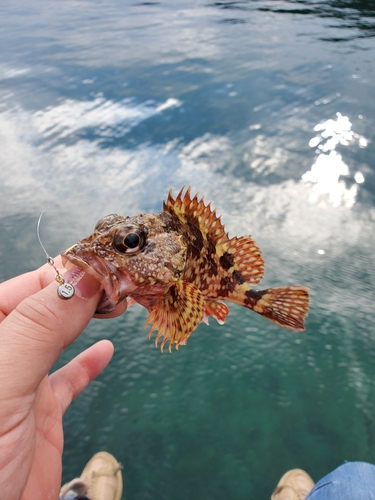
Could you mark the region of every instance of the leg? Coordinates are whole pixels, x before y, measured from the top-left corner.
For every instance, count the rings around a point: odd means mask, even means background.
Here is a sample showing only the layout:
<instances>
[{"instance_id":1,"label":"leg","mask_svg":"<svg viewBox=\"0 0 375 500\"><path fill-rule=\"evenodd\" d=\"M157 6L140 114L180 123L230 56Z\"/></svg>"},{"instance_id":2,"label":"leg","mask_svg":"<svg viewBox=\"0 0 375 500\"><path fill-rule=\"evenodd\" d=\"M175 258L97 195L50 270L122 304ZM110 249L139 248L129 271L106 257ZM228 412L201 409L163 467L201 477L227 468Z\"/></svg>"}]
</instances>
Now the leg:
<instances>
[{"instance_id":1,"label":"leg","mask_svg":"<svg viewBox=\"0 0 375 500\"><path fill-rule=\"evenodd\" d=\"M306 499L307 500L375 500L375 466L364 462L349 462L342 465L321 479L310 492Z\"/></svg>"}]
</instances>

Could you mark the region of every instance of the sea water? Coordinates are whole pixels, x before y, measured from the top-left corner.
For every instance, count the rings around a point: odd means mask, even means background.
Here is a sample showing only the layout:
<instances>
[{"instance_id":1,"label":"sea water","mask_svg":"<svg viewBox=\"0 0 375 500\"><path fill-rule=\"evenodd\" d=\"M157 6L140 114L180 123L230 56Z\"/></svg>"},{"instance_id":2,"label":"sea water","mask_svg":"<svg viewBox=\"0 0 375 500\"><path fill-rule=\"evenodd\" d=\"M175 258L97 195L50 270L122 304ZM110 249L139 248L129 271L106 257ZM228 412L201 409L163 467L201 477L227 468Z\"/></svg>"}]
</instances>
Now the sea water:
<instances>
[{"instance_id":1,"label":"sea water","mask_svg":"<svg viewBox=\"0 0 375 500\"><path fill-rule=\"evenodd\" d=\"M171 186L176 193L185 184L214 204L230 235L252 234L264 254L266 273L260 287L300 284L311 287L311 308L304 333L289 332L245 309L233 305L225 325L201 325L178 351L159 353L143 328L148 311L134 305L121 317L108 321L93 320L77 341L64 352L55 369L101 338L109 338L115 345L114 359L101 376L74 402L65 416L64 482L78 475L93 453L107 449L123 464L124 497L135 500L268 499L281 475L292 467L306 468L315 481L346 460L375 461L375 263L375 78L375 12L373 2L244 0L151 2L106 0L62 2L3 0L0 7L0 279L4 280L44 264L45 256L37 241L36 226L41 210L45 211L40 234L49 253L55 255L91 232L98 218L111 213L159 212Z\"/></svg>"}]
</instances>

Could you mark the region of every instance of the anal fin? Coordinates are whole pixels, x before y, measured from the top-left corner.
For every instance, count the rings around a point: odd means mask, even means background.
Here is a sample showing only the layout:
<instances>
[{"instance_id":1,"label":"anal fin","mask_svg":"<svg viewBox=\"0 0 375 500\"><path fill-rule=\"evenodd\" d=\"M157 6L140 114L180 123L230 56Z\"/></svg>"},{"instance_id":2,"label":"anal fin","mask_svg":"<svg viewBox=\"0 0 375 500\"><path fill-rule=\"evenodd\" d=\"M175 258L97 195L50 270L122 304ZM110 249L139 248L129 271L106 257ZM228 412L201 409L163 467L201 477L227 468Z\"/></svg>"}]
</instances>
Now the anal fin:
<instances>
[{"instance_id":1,"label":"anal fin","mask_svg":"<svg viewBox=\"0 0 375 500\"><path fill-rule=\"evenodd\" d=\"M208 325L208 317L213 316L221 326L224 323L229 312L229 307L223 302L219 300L211 299L205 299L204 306L204 311L205 315L203 321Z\"/></svg>"},{"instance_id":2,"label":"anal fin","mask_svg":"<svg viewBox=\"0 0 375 500\"><path fill-rule=\"evenodd\" d=\"M155 341L155 345L157 346L159 339L163 337L160 347L162 351L166 342L169 340L169 350L171 353L172 344L176 342L176 350L180 344L185 344L189 336L197 327L202 320L204 315L204 298L200 291L192 284L181 280L172 284L157 304L150 311L146 324L151 324L151 328L149 334L149 338L154 330L158 331Z\"/></svg>"}]
</instances>

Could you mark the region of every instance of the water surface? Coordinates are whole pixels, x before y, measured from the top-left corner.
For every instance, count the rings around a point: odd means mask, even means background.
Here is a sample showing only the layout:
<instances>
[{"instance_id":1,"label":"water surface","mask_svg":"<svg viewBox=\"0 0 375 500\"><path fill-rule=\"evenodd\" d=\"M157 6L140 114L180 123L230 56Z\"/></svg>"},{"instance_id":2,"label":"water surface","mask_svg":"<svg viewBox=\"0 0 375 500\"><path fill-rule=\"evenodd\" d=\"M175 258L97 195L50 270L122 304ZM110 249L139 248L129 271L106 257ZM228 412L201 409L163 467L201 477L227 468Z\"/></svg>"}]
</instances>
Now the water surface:
<instances>
[{"instance_id":1,"label":"water surface","mask_svg":"<svg viewBox=\"0 0 375 500\"><path fill-rule=\"evenodd\" d=\"M64 481L78 475L91 454L105 448L123 463L124 499L268 499L281 474L293 467L305 468L315 480L346 460L375 461L375 316L373 307L375 284L375 164L374 4L370 1L226 1L122 2L113 0L48 3L37 0L28 5L19 0L4 0L0 8L0 167L0 278L4 280L43 264L45 256L38 245L35 228L40 211L46 210L41 233L47 249L53 256L91 232L98 218L113 212L132 215L144 211L158 212L171 186L176 192L185 183L212 201L231 236L252 233L263 252L267 268L262 287L301 283L311 288L312 302L305 333L291 333L246 310L233 306L225 325L201 325L179 352L160 354L143 329L147 311L134 305L120 318L103 322L94 319L81 337L63 355L58 367L100 338L109 338L115 345L115 358L103 374L75 401L65 417Z\"/></svg>"}]
</instances>

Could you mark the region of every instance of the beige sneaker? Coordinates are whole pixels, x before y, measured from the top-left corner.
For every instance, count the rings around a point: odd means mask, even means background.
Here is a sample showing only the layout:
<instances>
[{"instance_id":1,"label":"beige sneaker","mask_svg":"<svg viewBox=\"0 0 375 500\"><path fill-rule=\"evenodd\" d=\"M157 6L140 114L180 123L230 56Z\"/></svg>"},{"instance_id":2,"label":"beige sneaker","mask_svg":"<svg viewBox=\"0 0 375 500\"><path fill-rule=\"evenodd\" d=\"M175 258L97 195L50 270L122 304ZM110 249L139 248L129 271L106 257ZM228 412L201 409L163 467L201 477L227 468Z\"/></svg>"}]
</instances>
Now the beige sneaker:
<instances>
[{"instance_id":1,"label":"beige sneaker","mask_svg":"<svg viewBox=\"0 0 375 500\"><path fill-rule=\"evenodd\" d=\"M311 477L304 471L300 469L293 469L283 475L271 497L271 500L304 500L315 485Z\"/></svg>"},{"instance_id":2,"label":"beige sneaker","mask_svg":"<svg viewBox=\"0 0 375 500\"><path fill-rule=\"evenodd\" d=\"M120 463L109 453L103 451L95 454L86 465L82 473L80 478L86 483L88 488L87 495L90 500L121 500L123 486L121 469L123 468Z\"/></svg>"}]
</instances>

